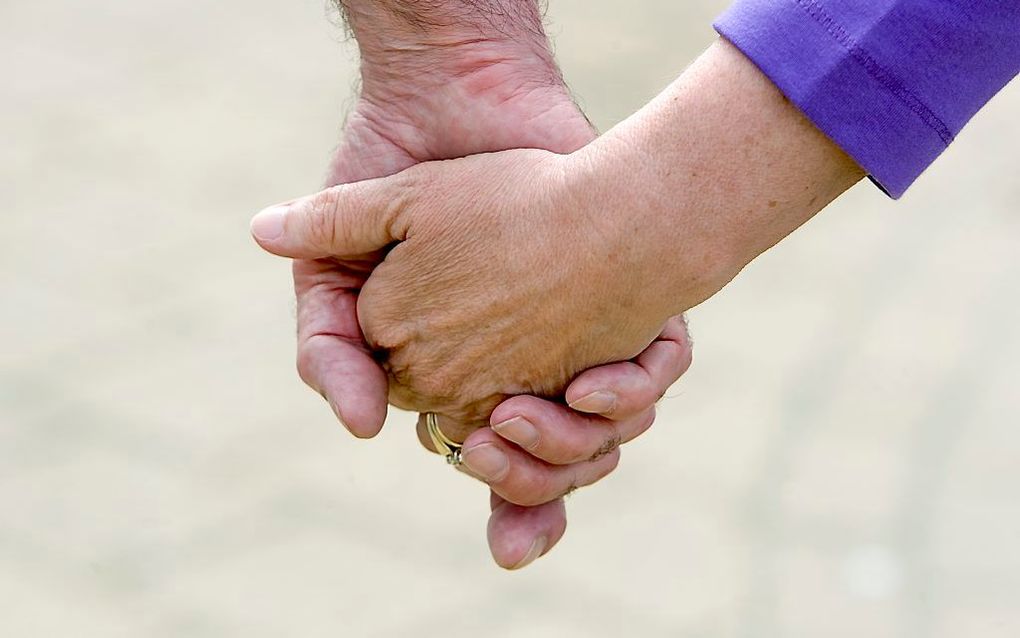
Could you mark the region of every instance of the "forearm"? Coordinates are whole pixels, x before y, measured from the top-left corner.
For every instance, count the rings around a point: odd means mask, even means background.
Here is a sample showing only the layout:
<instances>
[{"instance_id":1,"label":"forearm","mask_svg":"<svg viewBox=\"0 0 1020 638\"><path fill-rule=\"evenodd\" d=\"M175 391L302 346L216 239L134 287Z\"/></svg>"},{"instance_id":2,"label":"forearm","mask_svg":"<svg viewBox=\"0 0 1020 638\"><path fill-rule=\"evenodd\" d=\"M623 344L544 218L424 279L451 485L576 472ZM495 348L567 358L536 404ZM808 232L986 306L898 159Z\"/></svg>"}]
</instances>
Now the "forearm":
<instances>
[{"instance_id":1,"label":"forearm","mask_svg":"<svg viewBox=\"0 0 1020 638\"><path fill-rule=\"evenodd\" d=\"M512 38L517 39L544 39L540 8L536 0L337 0L345 18L364 47L384 49L390 46L383 36L394 36L403 41L416 40L423 44L452 44L468 39Z\"/></svg>"},{"instance_id":2,"label":"forearm","mask_svg":"<svg viewBox=\"0 0 1020 638\"><path fill-rule=\"evenodd\" d=\"M535 82L559 83L561 79L542 26L541 12L536 0L337 0L358 43L362 59L362 74L366 92L371 92L378 85L421 80L423 76L454 76L492 65L509 63L533 69Z\"/></svg>"},{"instance_id":3,"label":"forearm","mask_svg":"<svg viewBox=\"0 0 1020 638\"><path fill-rule=\"evenodd\" d=\"M862 170L794 108L752 63L723 40L708 50L662 95L589 148L596 174L610 172L621 177L623 197L639 203L628 207L638 215L615 222L617 234L632 237L636 228L655 228L645 245L620 245L621 257L643 265L651 285L686 307L668 307L665 312L678 312L714 294L752 260L801 225L864 176Z\"/></svg>"}]
</instances>

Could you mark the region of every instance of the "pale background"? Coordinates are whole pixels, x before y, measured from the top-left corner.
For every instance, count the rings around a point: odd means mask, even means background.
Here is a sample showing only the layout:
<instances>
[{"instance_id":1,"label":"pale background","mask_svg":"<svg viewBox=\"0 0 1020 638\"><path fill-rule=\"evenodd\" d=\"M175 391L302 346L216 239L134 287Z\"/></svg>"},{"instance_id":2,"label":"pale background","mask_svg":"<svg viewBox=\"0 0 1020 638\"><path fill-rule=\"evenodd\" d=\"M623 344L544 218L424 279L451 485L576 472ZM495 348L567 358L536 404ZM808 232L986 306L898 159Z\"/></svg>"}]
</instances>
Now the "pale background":
<instances>
[{"instance_id":1,"label":"pale background","mask_svg":"<svg viewBox=\"0 0 1020 638\"><path fill-rule=\"evenodd\" d=\"M316 189L354 84L355 55L327 18L323 0L6 2L0 4L0 195L0 636L151 637L373 636L1014 637L1020 634L1020 268L1019 85L1004 90L899 204L864 183L692 314L697 346L695 368L670 392L655 430L627 448L618 474L571 499L569 534L553 554L522 573L504 573L491 564L485 543L486 492L417 447L409 414L395 415L377 442L354 442L293 372L293 313L287 264L262 254L247 237L247 219L263 205ZM656 94L713 38L710 21L726 2L552 0L550 30L577 97L603 130Z\"/></svg>"}]
</instances>

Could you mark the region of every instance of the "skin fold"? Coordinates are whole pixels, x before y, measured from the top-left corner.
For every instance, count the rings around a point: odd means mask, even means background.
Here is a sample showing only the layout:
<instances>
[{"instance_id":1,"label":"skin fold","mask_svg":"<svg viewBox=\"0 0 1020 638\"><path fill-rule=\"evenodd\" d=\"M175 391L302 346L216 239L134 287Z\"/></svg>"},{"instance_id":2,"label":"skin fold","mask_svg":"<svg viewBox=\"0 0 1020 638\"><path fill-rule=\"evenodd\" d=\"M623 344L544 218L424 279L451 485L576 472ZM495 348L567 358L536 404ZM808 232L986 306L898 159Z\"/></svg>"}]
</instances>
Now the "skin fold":
<instances>
[{"instance_id":1,"label":"skin fold","mask_svg":"<svg viewBox=\"0 0 1020 638\"><path fill-rule=\"evenodd\" d=\"M343 7L362 54L362 92L346 126L326 180L329 186L395 174L420 162L520 147L542 148L563 154L577 150L594 138L594 130L571 99L549 51L537 8L530 0L503 0L495 10L484 2L398 3L350 0ZM488 536L494 559L504 567L521 567L554 546L567 525L561 496L570 485L588 483L615 468L617 446L646 431L654 418L654 403L690 364L690 343L684 323L672 319L648 351L632 361L600 367L581 374L566 394L577 410L569 409L563 402L522 395L505 403L493 414L500 429L480 429L465 442L477 467L482 457L498 457L508 469L502 477L491 478L493 511ZM357 436L368 437L378 432L386 413L388 377L376 360L378 349L366 344L358 318L359 292L385 253L374 249L361 253L293 260L298 312L298 369L304 381L325 397L341 421ZM494 402L482 418L474 418L469 427L444 419L443 428L461 440L473 429L487 424ZM586 397L615 397L609 404ZM454 7L456 16L440 11Z\"/></svg>"}]
</instances>

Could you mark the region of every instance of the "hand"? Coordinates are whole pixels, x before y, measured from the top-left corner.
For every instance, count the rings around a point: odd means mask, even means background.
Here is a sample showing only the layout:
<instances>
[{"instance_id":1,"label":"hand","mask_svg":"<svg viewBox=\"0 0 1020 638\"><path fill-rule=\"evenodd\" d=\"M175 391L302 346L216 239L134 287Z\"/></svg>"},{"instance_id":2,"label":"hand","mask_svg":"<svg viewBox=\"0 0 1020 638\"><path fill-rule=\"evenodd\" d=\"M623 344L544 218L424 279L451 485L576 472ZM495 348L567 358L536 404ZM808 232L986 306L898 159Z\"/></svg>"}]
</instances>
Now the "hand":
<instances>
[{"instance_id":1,"label":"hand","mask_svg":"<svg viewBox=\"0 0 1020 638\"><path fill-rule=\"evenodd\" d=\"M470 428L460 438L487 422L489 413L506 397L521 394L560 396L575 373L600 364L635 357L654 340L679 304L696 304L702 291L695 279L687 299L668 299L635 268L642 252L612 230L602 209L607 201L586 172L586 155L558 155L536 150L518 150L416 166L386 180L371 180L328 189L318 195L263 211L253 222L253 231L262 246L275 254L306 259L368 254L397 242L363 285L358 303L358 317L373 351L385 351L391 402L405 409L436 412ZM631 202L634 194L615 193Z\"/></svg>"},{"instance_id":2,"label":"hand","mask_svg":"<svg viewBox=\"0 0 1020 638\"><path fill-rule=\"evenodd\" d=\"M441 49L430 73L397 73L391 82L369 81L347 125L330 170L328 184L348 183L395 173L419 162L519 146L540 145L561 153L578 149L595 137L591 126L573 103L561 81L551 76L543 62L499 45L469 43L454 49ZM298 306L298 368L303 380L327 399L340 421L355 435L366 439L376 435L385 421L387 385L385 376L365 346L356 315L357 294L373 268L381 261L382 255L376 252L337 259L296 259L293 266ZM375 67L400 67L399 60L386 63L366 61L368 78L376 78ZM419 51L414 60L419 66L425 64Z\"/></svg>"},{"instance_id":3,"label":"hand","mask_svg":"<svg viewBox=\"0 0 1020 638\"><path fill-rule=\"evenodd\" d=\"M417 162L519 146L538 146L562 152L574 150L594 138L592 128L570 99L557 74L525 68L529 58L501 48L490 49L472 43L449 57L458 68L437 64L435 76L407 73L397 82L368 82L345 130L343 141L334 159L328 183L337 184L393 173ZM496 488L515 502L545 503L556 495L548 490L567 474L553 469L581 472L590 456L609 441L627 442L650 424L653 404L690 364L690 346L685 327L663 334L664 345L657 344L633 364L616 364L584 373L574 385L587 396L586 387L617 392L624 404L608 418L599 417L600 409L587 409L595 415L586 417L560 404L531 397L529 403L510 403L511 407L521 407L541 434L541 443L532 453L562 469L539 463L502 439L489 443L507 454L512 465L528 468L526 473L514 472L513 477L529 476L530 485L544 485L547 489L529 494L529 483L511 479ZM357 435L367 437L378 431L385 414L386 379L364 346L355 311L358 290L381 256L367 255L354 260L295 260L294 269L298 302L299 369L306 382L326 397L338 417ZM547 552L559 539L566 525L562 501L558 500L532 508L498 505L490 522L489 540L496 562L505 567L522 566L536 557L535 546ZM475 436L466 442L470 450L483 441ZM663 354L669 359L657 367ZM478 435L492 434L487 428Z\"/></svg>"},{"instance_id":4,"label":"hand","mask_svg":"<svg viewBox=\"0 0 1020 638\"><path fill-rule=\"evenodd\" d=\"M543 502L581 485L585 467L643 432L654 419L654 404L691 364L691 344L685 323L679 317L670 321L658 339L633 361L607 365L584 372L567 387L566 399L576 410L556 402L525 396L511 398L496 408L491 417L493 429L483 428L470 435L465 442L464 451L470 457L479 448L490 448L488 454L505 454L509 462L505 475L490 484L494 492L489 527L489 543L497 563L508 568L523 566L550 549L561 537L565 530L562 498L537 507L523 507L514 503ZM536 436L527 431L529 425L533 426ZM617 400L603 401L607 394ZM499 435L516 445L500 440Z\"/></svg>"},{"instance_id":5,"label":"hand","mask_svg":"<svg viewBox=\"0 0 1020 638\"><path fill-rule=\"evenodd\" d=\"M573 390L567 393L568 400L593 412L607 413L620 420L617 425L608 419L589 419L587 424L578 415L567 415L558 427L546 428L535 449L551 461L577 463L564 467L555 467L533 459L519 450L499 442L490 430L466 442L465 459L468 468L476 469L478 455L491 459L493 454L504 454L506 471L503 475L483 475L498 494L527 505L538 504L554 498L552 503L536 510L527 510L497 498L493 499L493 514L490 523L490 544L498 563L507 567L516 567L529 562L551 547L563 533L565 521L562 502L557 498L572 488L593 482L613 469L618 459L616 444L637 435L651 424L652 411L641 406L650 406L689 363L689 350L682 324L677 324L665 339L639 358L636 364L617 364L581 377ZM493 413L494 425L521 415L540 426L567 412L533 398L516 397L500 412ZM592 401L589 395L597 392L612 393L618 398L608 402ZM565 449L573 438L575 450ZM491 407L483 407L483 416L491 411ZM625 358L614 354L610 358Z\"/></svg>"},{"instance_id":6,"label":"hand","mask_svg":"<svg viewBox=\"0 0 1020 638\"><path fill-rule=\"evenodd\" d=\"M691 364L691 345L686 326L681 317L669 321L661 335L634 360L594 368L583 373L569 385L564 396L569 406L527 395L516 396L505 401L493 411L490 420L492 427L477 430L466 439L463 454L468 469L483 476L497 495L517 505L535 505L547 502L592 482L605 471L603 461L608 460L609 470L615 465L619 446L637 437L650 427L655 417L654 404ZM479 450L492 447L483 453L489 467L503 468L496 473L487 472L473 461ZM513 462L499 463L500 453ZM507 445L500 437L515 444Z\"/></svg>"},{"instance_id":7,"label":"hand","mask_svg":"<svg viewBox=\"0 0 1020 638\"><path fill-rule=\"evenodd\" d=\"M418 348L425 366L414 371L412 358L405 361L403 398L441 407L457 393L432 381L418 385L408 372L426 374L441 360L435 352L456 354L453 367L443 360L440 383L466 380L458 366L479 356L478 342L442 343L432 351L418 343L438 328L456 336L475 334L465 328L465 314L449 313L455 301L480 318L495 317L500 323L478 327L498 334L504 325L523 337L485 363L492 372L486 379L469 380L475 403L460 410L469 416L495 397L485 395L507 381L511 386L542 377L546 387L570 375L562 370L542 370L550 361L542 349L575 344L567 366L629 347L655 318L687 308L714 294L746 264L799 226L863 176L858 166L799 113L752 64L730 46L719 41L658 99L584 151L563 159L522 151L417 167L393 179L361 183L264 211L253 222L253 231L262 247L282 255L345 254L402 240L368 283L400 281L400 268L424 274L438 273L444 287L428 281L432 299L411 288L394 288L395 297L364 324L379 320L383 333L375 343L405 350ZM530 288L573 309L604 311L622 321L623 331L607 332L601 312L579 313L568 326L556 308L530 314L519 304ZM540 263L544 241L569 238L571 249L546 271L512 267ZM477 303L478 294L491 296L495 264L508 288L502 314ZM402 305L409 311L387 327L386 315ZM447 271L431 269L437 256L448 256ZM559 343L549 337L564 324L571 329ZM516 357L525 378L503 368ZM435 230L447 222L454 222L446 241ZM503 252L492 252L492 237L507 241ZM549 215L564 212L559 227L551 227ZM485 236L491 250L480 250L475 239ZM479 255L495 254L494 262L479 263ZM467 220L449 218L467 212L477 217ZM521 357L519 352L535 352L535 358ZM580 290L597 299L579 298ZM511 183L514 197L505 196Z\"/></svg>"}]
</instances>

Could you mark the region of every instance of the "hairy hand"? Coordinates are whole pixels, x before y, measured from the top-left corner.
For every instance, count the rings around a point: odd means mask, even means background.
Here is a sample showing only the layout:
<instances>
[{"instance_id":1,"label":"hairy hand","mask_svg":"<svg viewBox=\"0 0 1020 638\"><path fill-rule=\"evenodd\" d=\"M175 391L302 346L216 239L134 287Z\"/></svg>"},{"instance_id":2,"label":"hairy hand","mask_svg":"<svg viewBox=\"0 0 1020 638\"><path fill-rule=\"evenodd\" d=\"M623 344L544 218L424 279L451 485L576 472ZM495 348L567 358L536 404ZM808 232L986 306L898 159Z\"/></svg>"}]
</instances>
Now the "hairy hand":
<instances>
[{"instance_id":1,"label":"hairy hand","mask_svg":"<svg viewBox=\"0 0 1020 638\"><path fill-rule=\"evenodd\" d=\"M333 185L393 174L419 162L516 147L538 147L564 153L578 149L595 137L591 126L573 103L548 57L498 43L471 43L441 50L448 55L442 61L420 53L383 60L369 51L362 64L366 74L363 93L347 123L327 181ZM466 441L466 451L479 447L505 455L514 470L492 488L512 502L543 503L530 507L517 507L494 495L489 540L495 560L506 568L523 566L552 547L564 532L565 517L557 486L588 467L589 459L610 442L626 442L650 426L654 403L690 364L690 343L685 328L666 331L647 353L631 362L612 365L585 372L572 387L576 411L556 401L521 396L507 404L517 415L516 426L495 430L481 430ZM357 295L383 254L373 253L344 259L294 260L294 276L298 304L299 370L303 379L327 399L337 416L356 436L372 437L382 425L386 410L387 379L365 344L357 318ZM579 400L593 394L619 396L616 406ZM518 425L527 419L527 433Z\"/></svg>"}]
</instances>

